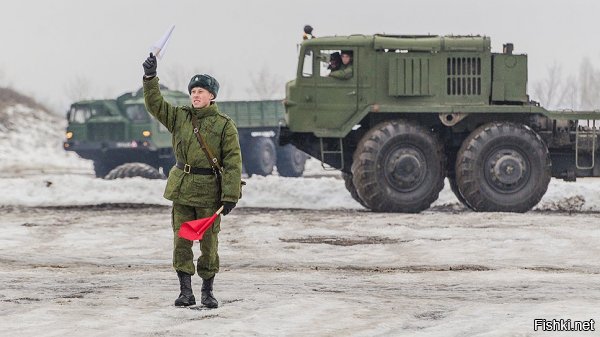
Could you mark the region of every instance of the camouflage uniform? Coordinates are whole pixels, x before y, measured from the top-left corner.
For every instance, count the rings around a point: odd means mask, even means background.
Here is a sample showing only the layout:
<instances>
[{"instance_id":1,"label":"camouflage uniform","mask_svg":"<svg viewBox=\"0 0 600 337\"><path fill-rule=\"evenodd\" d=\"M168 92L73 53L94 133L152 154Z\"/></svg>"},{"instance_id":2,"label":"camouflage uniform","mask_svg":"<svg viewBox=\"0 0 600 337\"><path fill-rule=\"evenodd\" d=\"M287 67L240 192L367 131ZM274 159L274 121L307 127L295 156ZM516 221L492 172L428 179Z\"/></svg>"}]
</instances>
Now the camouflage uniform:
<instances>
[{"instance_id":1,"label":"camouflage uniform","mask_svg":"<svg viewBox=\"0 0 600 337\"><path fill-rule=\"evenodd\" d=\"M346 65L342 64L338 70L333 71L329 74L329 78L330 77L342 80L346 80L352 78L353 74L352 63L350 63Z\"/></svg>"},{"instance_id":2,"label":"camouflage uniform","mask_svg":"<svg viewBox=\"0 0 600 337\"><path fill-rule=\"evenodd\" d=\"M163 99L159 89L158 78L144 80L144 94L147 110L172 133L173 151L178 162L199 168L211 168L209 161L201 148L193 131L191 116L195 115L198 119L199 131L204 137L208 145L221 164L224 170L220 185L216 175L207 175L189 174L174 166L170 171L164 197L173 201L172 222L174 236L173 267L178 271L193 275L195 271L193 260L192 241L181 238L177 234L182 222L210 216L225 202L236 203L239 199L242 165L242 161L237 129L233 121L227 116L219 112L217 104L213 103L201 109L185 106L172 106ZM213 226L206 231L200 244L202 253L197 262L197 270L200 277L207 280L212 277L219 271L218 234L220 230L220 217L218 217Z\"/></svg>"}]
</instances>

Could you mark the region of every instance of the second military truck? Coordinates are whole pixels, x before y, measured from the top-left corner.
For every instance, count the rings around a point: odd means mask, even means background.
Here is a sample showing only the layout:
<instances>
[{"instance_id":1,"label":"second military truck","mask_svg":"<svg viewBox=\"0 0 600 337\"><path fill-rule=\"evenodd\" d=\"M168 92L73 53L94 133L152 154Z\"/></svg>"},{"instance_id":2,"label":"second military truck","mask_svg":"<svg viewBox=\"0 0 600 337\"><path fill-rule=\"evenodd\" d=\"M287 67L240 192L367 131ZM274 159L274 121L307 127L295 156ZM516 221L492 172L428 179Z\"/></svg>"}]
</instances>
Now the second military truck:
<instances>
[{"instance_id":1,"label":"second military truck","mask_svg":"<svg viewBox=\"0 0 600 337\"><path fill-rule=\"evenodd\" d=\"M73 103L67 113L68 123L64 150L74 151L84 158L93 160L96 176L110 179L137 176L149 178L160 178L166 175L175 162L172 150L171 135L167 129L150 116L145 108L142 88L136 92L123 94L116 99L100 100L90 100ZM218 101L219 109L231 117L235 122L238 128L245 172L249 175L270 175L276 165L279 175L289 177L297 177L302 175L307 155L291 145L280 146L276 145L275 138L278 125L284 114L284 108L280 100L265 100L263 101ZM173 105L189 105L189 96L184 93L161 87L161 91L165 99Z\"/></svg>"},{"instance_id":2,"label":"second military truck","mask_svg":"<svg viewBox=\"0 0 600 337\"><path fill-rule=\"evenodd\" d=\"M296 79L288 83L286 89L286 123L280 129L280 144L293 144L301 150L342 171L347 188L355 200L371 210L385 212L419 212L426 209L437 199L447 177L457 198L472 210L481 211L525 212L537 204L545 193L552 176L572 182L578 177L600 177L600 162L597 157L600 112L549 111L530 99L527 93L527 55L513 53L513 44L507 43L501 53L492 53L490 38L483 36L352 35L309 39L301 43ZM335 53L351 55L352 76L344 80L330 77L330 60Z\"/></svg>"}]
</instances>

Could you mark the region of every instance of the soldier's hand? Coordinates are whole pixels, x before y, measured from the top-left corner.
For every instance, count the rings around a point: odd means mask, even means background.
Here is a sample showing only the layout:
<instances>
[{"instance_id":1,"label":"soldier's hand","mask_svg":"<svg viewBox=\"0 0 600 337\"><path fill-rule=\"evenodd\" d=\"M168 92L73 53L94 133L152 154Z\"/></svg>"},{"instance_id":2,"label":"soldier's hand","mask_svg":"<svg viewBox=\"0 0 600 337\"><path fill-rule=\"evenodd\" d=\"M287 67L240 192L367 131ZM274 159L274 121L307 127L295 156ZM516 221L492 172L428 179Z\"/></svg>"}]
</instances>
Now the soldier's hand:
<instances>
[{"instance_id":1,"label":"soldier's hand","mask_svg":"<svg viewBox=\"0 0 600 337\"><path fill-rule=\"evenodd\" d=\"M221 214L224 215L226 215L230 213L232 209L236 207L236 203L224 201L223 204L223 210Z\"/></svg>"},{"instance_id":2,"label":"soldier's hand","mask_svg":"<svg viewBox=\"0 0 600 337\"><path fill-rule=\"evenodd\" d=\"M144 72L145 77L148 78L155 77L157 73L157 61L156 56L153 55L153 53L150 53L149 57L145 60L143 64Z\"/></svg>"}]
</instances>

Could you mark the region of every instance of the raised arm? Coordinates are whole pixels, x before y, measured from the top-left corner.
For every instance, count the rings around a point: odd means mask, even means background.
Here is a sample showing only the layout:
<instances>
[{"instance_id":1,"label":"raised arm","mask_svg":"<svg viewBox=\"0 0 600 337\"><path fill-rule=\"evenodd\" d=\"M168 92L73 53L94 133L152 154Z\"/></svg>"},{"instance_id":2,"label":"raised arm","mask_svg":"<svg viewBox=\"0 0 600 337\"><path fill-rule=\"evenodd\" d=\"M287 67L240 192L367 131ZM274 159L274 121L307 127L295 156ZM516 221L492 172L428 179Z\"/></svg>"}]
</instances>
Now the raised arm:
<instances>
[{"instance_id":1,"label":"raised arm","mask_svg":"<svg viewBox=\"0 0 600 337\"><path fill-rule=\"evenodd\" d=\"M173 131L177 115L177 109L164 100L159 88L159 81L156 70L157 68L157 61L155 56L150 52L150 55L143 64L144 72L143 86L144 90L145 105L147 110L162 124L172 133Z\"/></svg>"}]
</instances>

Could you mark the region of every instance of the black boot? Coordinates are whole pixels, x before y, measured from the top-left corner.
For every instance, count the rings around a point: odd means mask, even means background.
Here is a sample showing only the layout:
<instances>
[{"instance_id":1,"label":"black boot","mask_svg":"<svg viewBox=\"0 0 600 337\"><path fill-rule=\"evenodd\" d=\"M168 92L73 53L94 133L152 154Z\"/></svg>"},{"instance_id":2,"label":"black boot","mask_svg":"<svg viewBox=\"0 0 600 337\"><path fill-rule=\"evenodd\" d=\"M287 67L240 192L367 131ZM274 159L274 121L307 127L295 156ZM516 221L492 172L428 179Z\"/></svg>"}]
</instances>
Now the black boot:
<instances>
[{"instance_id":1,"label":"black boot","mask_svg":"<svg viewBox=\"0 0 600 337\"><path fill-rule=\"evenodd\" d=\"M209 279L203 279L203 283L201 293L201 303L207 307L210 308L217 308L218 306L218 302L212 293L213 287L214 276Z\"/></svg>"},{"instance_id":2,"label":"black boot","mask_svg":"<svg viewBox=\"0 0 600 337\"><path fill-rule=\"evenodd\" d=\"M191 275L180 271L176 271L178 276L180 285L180 293L179 297L175 301L175 306L181 307L182 306L190 306L196 304L195 298L192 291L191 282Z\"/></svg>"}]
</instances>

